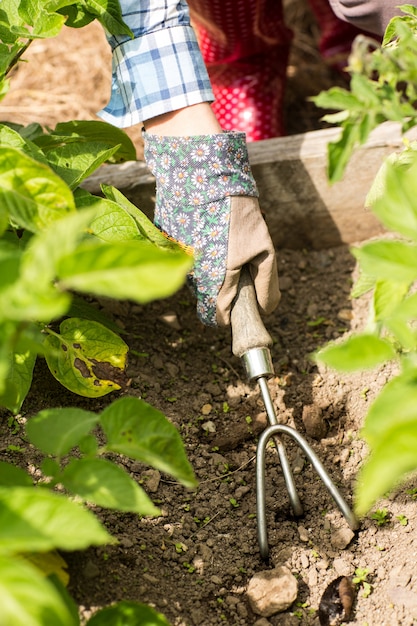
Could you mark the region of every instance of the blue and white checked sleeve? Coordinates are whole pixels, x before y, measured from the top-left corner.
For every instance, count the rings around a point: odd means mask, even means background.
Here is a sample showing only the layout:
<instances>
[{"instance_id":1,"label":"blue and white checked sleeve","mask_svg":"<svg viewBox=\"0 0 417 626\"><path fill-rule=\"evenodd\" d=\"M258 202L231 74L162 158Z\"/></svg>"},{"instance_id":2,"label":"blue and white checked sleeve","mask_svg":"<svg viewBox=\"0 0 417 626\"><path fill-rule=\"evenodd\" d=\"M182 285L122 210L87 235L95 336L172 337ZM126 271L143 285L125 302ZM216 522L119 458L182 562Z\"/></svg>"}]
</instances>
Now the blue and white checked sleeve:
<instances>
[{"instance_id":1,"label":"blue and white checked sleeve","mask_svg":"<svg viewBox=\"0 0 417 626\"><path fill-rule=\"evenodd\" d=\"M183 0L120 0L124 20L133 32L134 39L124 36L107 36L113 52L112 61L112 82L110 102L97 114L105 121L122 128L141 123L156 116L195 104L214 99L208 74L200 52L194 31L191 27L187 3Z\"/></svg>"}]
</instances>

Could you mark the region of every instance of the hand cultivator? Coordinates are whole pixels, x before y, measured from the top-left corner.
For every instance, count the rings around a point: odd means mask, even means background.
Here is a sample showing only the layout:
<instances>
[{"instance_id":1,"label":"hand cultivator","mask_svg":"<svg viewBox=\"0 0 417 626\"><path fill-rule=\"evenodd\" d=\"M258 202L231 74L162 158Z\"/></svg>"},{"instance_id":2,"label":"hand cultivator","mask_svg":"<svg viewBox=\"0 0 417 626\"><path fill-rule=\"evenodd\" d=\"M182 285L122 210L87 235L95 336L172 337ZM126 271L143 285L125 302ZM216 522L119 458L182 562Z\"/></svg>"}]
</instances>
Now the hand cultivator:
<instances>
[{"instance_id":1,"label":"hand cultivator","mask_svg":"<svg viewBox=\"0 0 417 626\"><path fill-rule=\"evenodd\" d=\"M269 425L260 436L257 448L256 475L258 539L261 555L265 560L269 554L266 524L265 499L265 453L268 440L273 439L275 443L291 505L295 516L302 516L303 508L297 492L293 476L281 435L287 435L302 449L333 498L353 531L359 527L358 520L345 501L312 448L302 436L294 428L279 424L275 412L266 379L275 374L269 348L273 341L265 328L259 313L254 288L248 271L244 270L241 276L238 291L231 314L232 336L232 350L234 355L242 358L249 380L258 382L267 414Z\"/></svg>"}]
</instances>

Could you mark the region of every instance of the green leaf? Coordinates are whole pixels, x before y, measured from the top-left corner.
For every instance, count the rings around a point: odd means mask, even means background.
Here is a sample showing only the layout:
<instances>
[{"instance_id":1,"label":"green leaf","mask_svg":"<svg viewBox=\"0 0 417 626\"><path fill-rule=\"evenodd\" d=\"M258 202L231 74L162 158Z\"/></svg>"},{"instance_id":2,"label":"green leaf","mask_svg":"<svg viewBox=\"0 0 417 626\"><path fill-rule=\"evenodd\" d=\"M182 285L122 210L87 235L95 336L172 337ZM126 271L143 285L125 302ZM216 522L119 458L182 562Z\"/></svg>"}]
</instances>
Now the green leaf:
<instances>
[{"instance_id":1,"label":"green leaf","mask_svg":"<svg viewBox=\"0 0 417 626\"><path fill-rule=\"evenodd\" d=\"M0 323L0 392L1 394L5 393L10 364L10 357L11 347L17 332L17 326L16 322L11 321Z\"/></svg>"},{"instance_id":2,"label":"green leaf","mask_svg":"<svg viewBox=\"0 0 417 626\"><path fill-rule=\"evenodd\" d=\"M1 487L0 492L0 552L5 553L47 551L55 548L69 551L74 550L81 550L93 545L103 545L114 541L91 512L62 495L56 494L40 488L19 487L7 488Z\"/></svg>"},{"instance_id":3,"label":"green leaf","mask_svg":"<svg viewBox=\"0 0 417 626\"><path fill-rule=\"evenodd\" d=\"M128 161L135 161L137 157L135 145L125 131L106 122L93 120L84 121L77 120L66 122L58 123L51 136L58 141L66 140L69 136L79 144L83 142L87 145L97 143L106 144L113 147L119 147L113 162Z\"/></svg>"},{"instance_id":4,"label":"green leaf","mask_svg":"<svg viewBox=\"0 0 417 626\"><path fill-rule=\"evenodd\" d=\"M356 96L346 89L338 87L333 87L325 91L319 93L318 95L311 98L318 107L326 109L345 110L361 110L361 103Z\"/></svg>"},{"instance_id":5,"label":"green leaf","mask_svg":"<svg viewBox=\"0 0 417 626\"><path fill-rule=\"evenodd\" d=\"M387 342L371 334L364 334L351 337L341 343L333 344L329 344L315 354L315 360L321 362L330 367L343 372L347 372L366 369L375 367L391 359L395 358L396 354L392 346Z\"/></svg>"},{"instance_id":6,"label":"green leaf","mask_svg":"<svg viewBox=\"0 0 417 626\"><path fill-rule=\"evenodd\" d=\"M417 192L417 153L414 149L412 152L408 151L399 159L386 161L379 173L367 199L371 206L373 211L387 229L397 232L417 242L417 206L416 202Z\"/></svg>"},{"instance_id":7,"label":"green leaf","mask_svg":"<svg viewBox=\"0 0 417 626\"><path fill-rule=\"evenodd\" d=\"M27 472L20 468L10 463L4 461L0 461L0 486L5 487L19 486L24 487L28 487L33 485L33 481L27 473Z\"/></svg>"},{"instance_id":8,"label":"green leaf","mask_svg":"<svg viewBox=\"0 0 417 626\"><path fill-rule=\"evenodd\" d=\"M415 332L409 325L400 319L393 317L389 319L384 321L384 324L387 329L393 336L400 345L402 350L408 350L415 351L417 347L417 336Z\"/></svg>"},{"instance_id":9,"label":"green leaf","mask_svg":"<svg viewBox=\"0 0 417 626\"><path fill-rule=\"evenodd\" d=\"M386 280L378 280L375 286L374 295L374 312L376 321L383 321L390 317L396 309L396 308L400 306L405 296L407 295L410 285L409 283L403 283Z\"/></svg>"},{"instance_id":10,"label":"green leaf","mask_svg":"<svg viewBox=\"0 0 417 626\"><path fill-rule=\"evenodd\" d=\"M414 371L401 373L387 383L372 404L367 414L361 434L372 447L376 446L380 440L399 425L412 425L417 422L417 375Z\"/></svg>"},{"instance_id":11,"label":"green leaf","mask_svg":"<svg viewBox=\"0 0 417 626\"><path fill-rule=\"evenodd\" d=\"M118 190L112 186L102 185L101 188L106 198L113 201L130 215L135 221L139 230L145 238L162 248L167 248L175 251L179 249L178 244L168 239L152 222L148 217L133 204Z\"/></svg>"},{"instance_id":12,"label":"green leaf","mask_svg":"<svg viewBox=\"0 0 417 626\"><path fill-rule=\"evenodd\" d=\"M7 408L14 413L18 413L28 393L32 383L33 371L37 357L37 353L33 349L33 343L27 340L25 336L21 335L15 344L13 352L9 356L9 369L7 377L6 390L0 394L0 405Z\"/></svg>"},{"instance_id":13,"label":"green leaf","mask_svg":"<svg viewBox=\"0 0 417 626\"><path fill-rule=\"evenodd\" d=\"M31 443L44 453L60 457L68 453L81 442L84 437L90 433L99 420L99 416L95 413L78 408L53 408L42 410L26 422L26 433Z\"/></svg>"},{"instance_id":14,"label":"green leaf","mask_svg":"<svg viewBox=\"0 0 417 626\"><path fill-rule=\"evenodd\" d=\"M110 147L102 142L91 142L87 144L80 142L74 142L49 150L47 154L49 163L51 167L69 187L73 190L84 180L89 176L101 165L110 159L118 150L119 146Z\"/></svg>"},{"instance_id":15,"label":"green leaf","mask_svg":"<svg viewBox=\"0 0 417 626\"><path fill-rule=\"evenodd\" d=\"M78 245L81 238L86 236L89 222L94 218L95 210L86 209L80 212L73 213L51 224L44 230L31 237L22 257L20 269L20 279L3 295L0 289L0 312L6 317L17 320L35 319L41 321L49 322L66 314L70 306L72 296L57 289L55 281L57 264L60 257L70 254Z\"/></svg>"},{"instance_id":16,"label":"green leaf","mask_svg":"<svg viewBox=\"0 0 417 626\"><path fill-rule=\"evenodd\" d=\"M117 35L126 35L133 38L133 33L123 20L120 5L117 0L84 0L86 6L91 13L93 13L109 33Z\"/></svg>"},{"instance_id":17,"label":"green leaf","mask_svg":"<svg viewBox=\"0 0 417 626\"><path fill-rule=\"evenodd\" d=\"M168 622L162 614L158 613L152 608L146 605L129 601L123 601L111 606L100 610L87 622L87 626L169 626Z\"/></svg>"},{"instance_id":18,"label":"green leaf","mask_svg":"<svg viewBox=\"0 0 417 626\"><path fill-rule=\"evenodd\" d=\"M91 233L103 241L114 242L127 240L142 239L143 237L133 217L126 212L120 205L113 201L84 193L80 199L78 192L76 196L77 207L94 207L96 214L95 218L90 222L90 229Z\"/></svg>"},{"instance_id":19,"label":"green leaf","mask_svg":"<svg viewBox=\"0 0 417 626\"><path fill-rule=\"evenodd\" d=\"M368 111L379 104L379 99L377 93L377 82L362 74L358 73L352 75L350 87L352 92L357 100L360 101L360 109L363 114L367 114Z\"/></svg>"},{"instance_id":20,"label":"green leaf","mask_svg":"<svg viewBox=\"0 0 417 626\"><path fill-rule=\"evenodd\" d=\"M375 278L366 274L364 271L360 271L357 279L352 289L351 294L351 298L357 298L373 289L375 285Z\"/></svg>"},{"instance_id":21,"label":"green leaf","mask_svg":"<svg viewBox=\"0 0 417 626\"><path fill-rule=\"evenodd\" d=\"M60 287L64 290L71 290L121 299L130 299L140 303L145 303L153 300L170 296L184 284L185 278L192 265L192 257L180 251L173 252L161 249L146 241L124 241L92 244L88 242L79 246L72 254L59 260L57 271Z\"/></svg>"},{"instance_id":22,"label":"green leaf","mask_svg":"<svg viewBox=\"0 0 417 626\"><path fill-rule=\"evenodd\" d=\"M60 481L67 490L87 501L102 507L136 513L140 515L153 516L160 515L160 511L154 505L145 492L123 469L114 463L105 459L85 459L73 459L65 468L60 477Z\"/></svg>"},{"instance_id":23,"label":"green leaf","mask_svg":"<svg viewBox=\"0 0 417 626\"><path fill-rule=\"evenodd\" d=\"M21 251L17 245L2 238L0 241L0 292L5 291L16 281L19 275L21 257L22 255ZM0 312L0 318L1 316L1 310Z\"/></svg>"},{"instance_id":24,"label":"green leaf","mask_svg":"<svg viewBox=\"0 0 417 626\"><path fill-rule=\"evenodd\" d=\"M192 487L196 486L196 480L192 469L186 457L181 437L175 427L167 420L163 414L142 400L132 397L126 397L116 400L101 413L100 421L107 439L107 449L141 461L170 474L187 486Z\"/></svg>"},{"instance_id":25,"label":"green leaf","mask_svg":"<svg viewBox=\"0 0 417 626\"><path fill-rule=\"evenodd\" d=\"M35 287L43 289L55 280L57 271L56 269L58 262L61 258L71 254L78 246L81 239L86 236L89 224L95 217L95 209L85 209L85 210L73 213L49 225L48 228L32 237L25 251L22 261L21 273L24 281L24 288L30 290Z\"/></svg>"},{"instance_id":26,"label":"green leaf","mask_svg":"<svg viewBox=\"0 0 417 626\"><path fill-rule=\"evenodd\" d=\"M18 7L18 12L23 24L30 25L30 38L49 38L57 36L65 22L64 17L55 13L50 13L45 10L45 2L42 0L20 0Z\"/></svg>"},{"instance_id":27,"label":"green leaf","mask_svg":"<svg viewBox=\"0 0 417 626\"><path fill-rule=\"evenodd\" d=\"M35 567L23 559L16 557L12 558L0 555L0 595L2 599L1 622L3 626L44 626L48 624L55 626L79 626L79 620L68 607L67 603L56 588L54 584L50 581Z\"/></svg>"},{"instance_id":28,"label":"green leaf","mask_svg":"<svg viewBox=\"0 0 417 626\"><path fill-rule=\"evenodd\" d=\"M34 159L47 165L47 160L42 152L33 142L29 140L29 137L24 138L25 131L30 135L30 127L21 127L19 132L8 125L0 124L0 145L4 147L8 146L23 151Z\"/></svg>"},{"instance_id":29,"label":"green leaf","mask_svg":"<svg viewBox=\"0 0 417 626\"><path fill-rule=\"evenodd\" d=\"M397 425L384 435L380 436L369 457L359 475L356 491L356 500L355 507L358 514L363 515L370 509L375 502L390 490L395 487L404 476L417 468L417 418L408 424L401 423Z\"/></svg>"},{"instance_id":30,"label":"green leaf","mask_svg":"<svg viewBox=\"0 0 417 626\"><path fill-rule=\"evenodd\" d=\"M95 20L96 16L91 13L80 3L74 3L73 5L69 5L65 2L66 3L58 3L66 5L57 9L57 12L63 15L66 19L65 23L68 27L77 28L81 28L89 24Z\"/></svg>"},{"instance_id":31,"label":"green leaf","mask_svg":"<svg viewBox=\"0 0 417 626\"><path fill-rule=\"evenodd\" d=\"M46 356L46 360L51 373L67 388L73 392L86 397L100 397L120 388L126 382L125 369L128 347L124 341L115 333L98 322L76 318L68 318L61 323L59 335L48 330L49 334L46 338L45 343L51 350Z\"/></svg>"},{"instance_id":32,"label":"green leaf","mask_svg":"<svg viewBox=\"0 0 417 626\"><path fill-rule=\"evenodd\" d=\"M338 182L342 178L348 163L359 140L360 132L360 125L357 119L353 121L347 121L344 125L340 139L334 142L329 142L328 147L328 178L330 183Z\"/></svg>"},{"instance_id":33,"label":"green leaf","mask_svg":"<svg viewBox=\"0 0 417 626\"><path fill-rule=\"evenodd\" d=\"M31 231L36 232L44 228L52 222L75 210L75 204L71 191L67 186L50 168L28 156L19 150L14 148L0 146L0 203L6 207L11 217L18 225Z\"/></svg>"},{"instance_id":34,"label":"green leaf","mask_svg":"<svg viewBox=\"0 0 417 626\"><path fill-rule=\"evenodd\" d=\"M391 281L401 283L412 283L417 277L417 246L399 241L375 241L353 249L352 253L358 260L364 272L378 279Z\"/></svg>"}]
</instances>

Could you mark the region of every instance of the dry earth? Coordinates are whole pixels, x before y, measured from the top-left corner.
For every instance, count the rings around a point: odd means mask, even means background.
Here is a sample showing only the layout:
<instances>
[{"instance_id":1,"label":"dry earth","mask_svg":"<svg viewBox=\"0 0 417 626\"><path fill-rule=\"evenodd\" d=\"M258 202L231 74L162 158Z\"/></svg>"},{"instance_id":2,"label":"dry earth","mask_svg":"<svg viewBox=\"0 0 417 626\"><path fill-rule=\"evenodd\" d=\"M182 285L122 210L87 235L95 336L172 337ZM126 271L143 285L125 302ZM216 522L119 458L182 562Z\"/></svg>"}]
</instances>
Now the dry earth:
<instances>
[{"instance_id":1,"label":"dry earth","mask_svg":"<svg viewBox=\"0 0 417 626\"><path fill-rule=\"evenodd\" d=\"M293 518L275 450L268 448L266 468L267 514L270 555L268 563L260 558L256 535L255 460L257 437L265 425L265 413L257 387L246 382L241 362L231 354L230 330L204 328L196 319L192 298L185 288L170 299L142 307L126 302L102 302L106 311L123 327L132 352L129 367L130 387L119 393L140 396L164 412L181 433L200 486L194 493L136 462L120 461L162 508L162 517L143 520L134 515L97 511L108 529L119 539L119 545L66 555L71 577L70 590L79 604L83 619L100 606L125 598L153 604L176 626L273 626L318 625L317 607L328 584L339 576L351 576L357 568L367 568L371 592L366 598L359 589L350 622L358 626L411 626L417 622L416 505L411 494L413 481L376 506L388 510L387 522L380 527L369 515L353 538L347 535L347 524L309 463L290 441L287 448L305 510L303 518ZM297 428L311 444L347 500L351 502L357 473L367 453L358 433L369 405L391 373L385 370L347 377L316 368L309 355L327 340L343 336L366 323L367 297L353 301L348 297L356 269L350 253L344 246L328 250L278 250L278 258L283 296L279 309L264 321L274 340L272 353L276 374L268 383L279 421ZM33 46L30 69L18 72L11 94L0 104L0 118L25 123L36 121L51 125L64 119L91 118L106 101L109 80L107 66L109 58L100 32L94 27ZM338 80L320 61L315 48L316 28L305 17L304 10L292 4L294 25L303 24L295 39L287 97L289 133L319 128L319 115L304 98ZM285 564L298 580L298 598L289 609L266 619L253 614L246 595L248 583L255 573ZM99 411L116 396L99 401L82 400L62 390L41 362L36 370L35 383L21 414L25 418L46 407L75 404ZM15 433L2 421L2 451L11 443L26 449L27 458L9 450L2 455L25 463L32 455L20 433ZM319 431L310 431L313 415L318 419ZM130 131L140 147L137 129Z\"/></svg>"}]
</instances>

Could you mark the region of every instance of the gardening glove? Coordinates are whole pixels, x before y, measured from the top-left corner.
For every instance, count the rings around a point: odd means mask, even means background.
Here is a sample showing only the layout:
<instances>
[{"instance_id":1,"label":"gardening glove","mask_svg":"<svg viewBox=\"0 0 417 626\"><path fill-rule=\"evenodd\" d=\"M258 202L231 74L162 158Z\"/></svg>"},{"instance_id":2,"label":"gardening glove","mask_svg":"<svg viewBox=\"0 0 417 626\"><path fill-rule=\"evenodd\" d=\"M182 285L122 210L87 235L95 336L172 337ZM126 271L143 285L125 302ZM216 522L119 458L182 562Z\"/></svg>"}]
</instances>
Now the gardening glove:
<instances>
[{"instance_id":1,"label":"gardening glove","mask_svg":"<svg viewBox=\"0 0 417 626\"><path fill-rule=\"evenodd\" d=\"M193 24L196 30L203 58L209 74L215 98L212 107L220 124L223 129L245 131L247 140L254 141L284 135L283 116L283 101L286 78L288 58L292 33L284 24L282 3L277 0L263 0L255 2L243 0L188 0Z\"/></svg>"},{"instance_id":2,"label":"gardening glove","mask_svg":"<svg viewBox=\"0 0 417 626\"><path fill-rule=\"evenodd\" d=\"M203 323L210 326L230 324L230 314L237 287L242 266L249 265L261 313L270 313L277 305L280 298L275 251L265 222L259 207L256 185L250 169L244 132L186 137L164 137L144 133L144 153L148 166L156 178L156 192L155 223L167 236L192 249L195 257L194 267L189 276L189 284L197 299L197 314Z\"/></svg>"}]
</instances>

